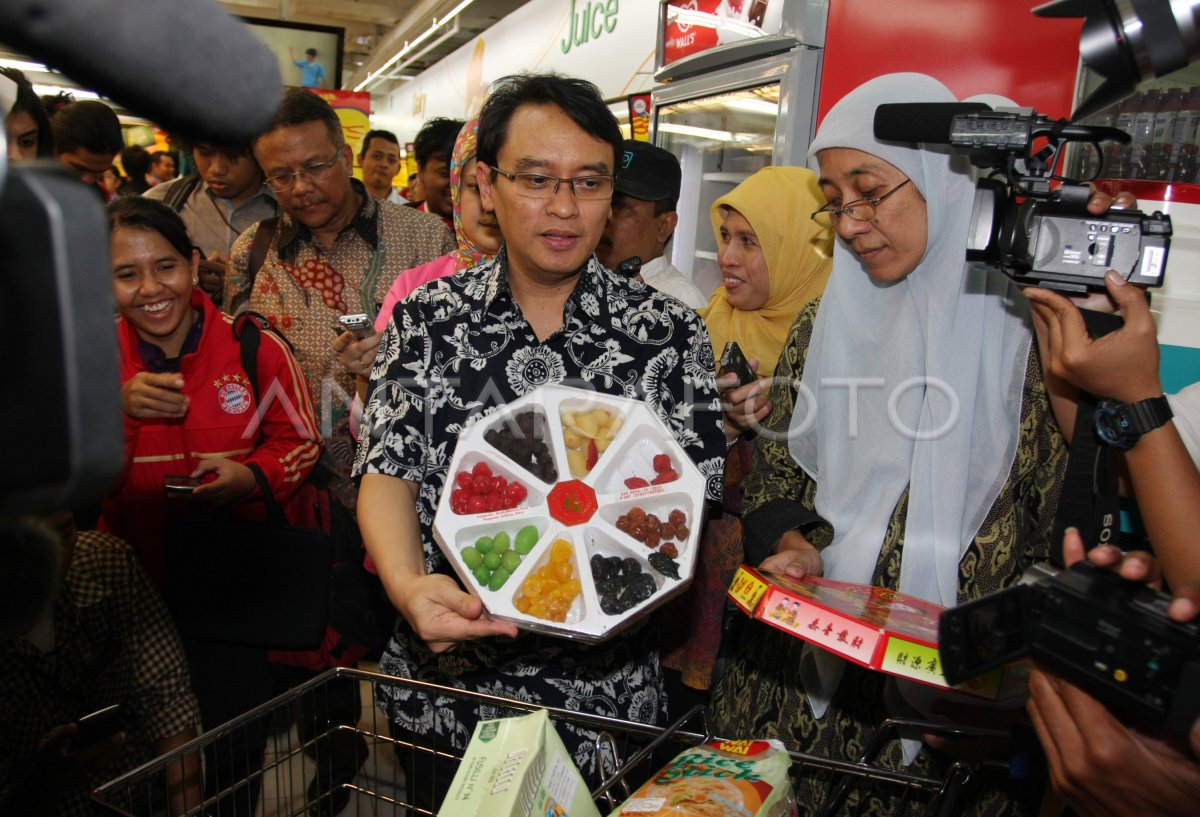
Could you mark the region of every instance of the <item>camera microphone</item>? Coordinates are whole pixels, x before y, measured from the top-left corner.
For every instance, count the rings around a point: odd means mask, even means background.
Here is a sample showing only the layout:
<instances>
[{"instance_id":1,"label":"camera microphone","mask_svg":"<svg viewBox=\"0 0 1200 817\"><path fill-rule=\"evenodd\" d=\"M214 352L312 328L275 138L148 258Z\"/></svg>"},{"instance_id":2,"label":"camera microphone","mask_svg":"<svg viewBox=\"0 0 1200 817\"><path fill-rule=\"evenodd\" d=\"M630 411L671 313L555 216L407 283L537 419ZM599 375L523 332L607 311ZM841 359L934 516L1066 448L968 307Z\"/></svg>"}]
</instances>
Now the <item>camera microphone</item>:
<instances>
[{"instance_id":1,"label":"camera microphone","mask_svg":"<svg viewBox=\"0 0 1200 817\"><path fill-rule=\"evenodd\" d=\"M994 110L982 103L890 103L878 105L874 122L874 132L877 139L888 141L946 144L970 151L981 150L1021 151L1035 138L1043 136L1054 139L1090 142L1108 140L1123 142L1131 141L1128 134L1116 128L1075 125L1063 120L1052 120L1027 109Z\"/></svg>"},{"instance_id":2,"label":"camera microphone","mask_svg":"<svg viewBox=\"0 0 1200 817\"><path fill-rule=\"evenodd\" d=\"M934 144L950 144L955 118L964 115L991 111L990 107L982 103L896 103L878 105L874 121L874 134L877 139L887 141Z\"/></svg>"},{"instance_id":3,"label":"camera microphone","mask_svg":"<svg viewBox=\"0 0 1200 817\"><path fill-rule=\"evenodd\" d=\"M274 56L244 25L210 0L165 3L153 0L5 0L0 5L0 39L163 127L197 137L226 141L252 138L269 125L277 108L281 85L280 69Z\"/></svg>"}]
</instances>

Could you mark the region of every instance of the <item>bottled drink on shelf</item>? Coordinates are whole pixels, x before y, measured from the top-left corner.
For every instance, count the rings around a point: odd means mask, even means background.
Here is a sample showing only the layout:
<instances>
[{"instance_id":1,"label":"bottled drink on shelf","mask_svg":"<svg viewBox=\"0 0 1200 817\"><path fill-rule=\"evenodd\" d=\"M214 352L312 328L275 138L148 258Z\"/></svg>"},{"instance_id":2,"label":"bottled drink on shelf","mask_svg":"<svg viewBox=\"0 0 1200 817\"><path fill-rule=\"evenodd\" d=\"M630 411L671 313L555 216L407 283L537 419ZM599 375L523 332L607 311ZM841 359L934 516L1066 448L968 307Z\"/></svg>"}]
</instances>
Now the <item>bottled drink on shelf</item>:
<instances>
[{"instance_id":1,"label":"bottled drink on shelf","mask_svg":"<svg viewBox=\"0 0 1200 817\"><path fill-rule=\"evenodd\" d=\"M1133 122L1132 141L1128 147L1131 162L1124 177L1134 179L1146 179L1154 131L1154 121L1163 104L1165 96L1160 90L1152 89L1143 93L1140 107L1135 113Z\"/></svg>"},{"instance_id":2,"label":"bottled drink on shelf","mask_svg":"<svg viewBox=\"0 0 1200 817\"><path fill-rule=\"evenodd\" d=\"M1150 147L1148 149L1143 178L1154 180L1167 180L1171 158L1175 145L1176 126L1183 107L1184 93L1182 88L1170 88L1164 94L1160 108L1155 117Z\"/></svg>"},{"instance_id":3,"label":"bottled drink on shelf","mask_svg":"<svg viewBox=\"0 0 1200 817\"><path fill-rule=\"evenodd\" d=\"M1167 177L1169 181L1192 183L1198 171L1197 160L1200 126L1200 86L1193 86L1185 94L1180 112L1176 122L1175 133L1172 139L1174 145Z\"/></svg>"},{"instance_id":4,"label":"bottled drink on shelf","mask_svg":"<svg viewBox=\"0 0 1200 817\"><path fill-rule=\"evenodd\" d=\"M1132 168L1131 153L1131 145L1109 142L1104 144L1104 168L1101 174L1108 178L1130 178ZM1117 105L1113 118L1112 126L1132 135L1136 115L1143 103L1143 95L1135 92Z\"/></svg>"}]
</instances>

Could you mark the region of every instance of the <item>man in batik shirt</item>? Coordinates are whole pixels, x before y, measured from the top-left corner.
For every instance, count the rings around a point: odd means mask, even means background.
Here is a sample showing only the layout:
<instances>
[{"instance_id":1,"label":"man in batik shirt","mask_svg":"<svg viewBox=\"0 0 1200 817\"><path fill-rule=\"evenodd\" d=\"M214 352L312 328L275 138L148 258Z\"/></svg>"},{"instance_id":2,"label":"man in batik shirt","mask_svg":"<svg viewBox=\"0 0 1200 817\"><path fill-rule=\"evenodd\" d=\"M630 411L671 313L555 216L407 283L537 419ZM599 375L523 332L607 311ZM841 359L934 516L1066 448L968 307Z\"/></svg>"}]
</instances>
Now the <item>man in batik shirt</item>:
<instances>
[{"instance_id":1,"label":"man in batik shirt","mask_svg":"<svg viewBox=\"0 0 1200 817\"><path fill-rule=\"evenodd\" d=\"M421 287L396 306L372 374L355 470L361 476L358 519L368 548L402 620L380 666L385 672L644 723L658 722L666 706L654 627L644 623L597 646L525 633L483 615L481 600L464 592L432 539L432 521L461 430L542 385L562 383L641 400L662 419L705 476L709 500L720 498L725 449L709 338L701 320L681 302L606 271L591 255L606 224L622 135L595 87L587 82L551 75L526 75L503 80L481 111L477 175L484 206L495 211L506 240L495 260ZM470 738L477 712L442 699L423 709L402 690L381 702L399 729L461 750ZM453 771L427 765L407 770L413 804L435 810ZM559 731L584 773L596 771L588 734L562 723Z\"/></svg>"}]
</instances>

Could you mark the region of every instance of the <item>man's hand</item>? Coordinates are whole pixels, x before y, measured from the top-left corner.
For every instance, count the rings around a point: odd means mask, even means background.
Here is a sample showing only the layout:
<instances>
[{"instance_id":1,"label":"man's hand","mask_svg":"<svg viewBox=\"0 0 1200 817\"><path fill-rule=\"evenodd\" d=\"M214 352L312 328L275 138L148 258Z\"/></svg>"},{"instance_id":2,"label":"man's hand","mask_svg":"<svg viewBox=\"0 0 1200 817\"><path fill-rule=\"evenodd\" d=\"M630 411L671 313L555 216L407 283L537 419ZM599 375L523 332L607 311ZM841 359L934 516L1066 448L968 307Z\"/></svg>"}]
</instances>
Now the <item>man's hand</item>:
<instances>
[{"instance_id":1,"label":"man's hand","mask_svg":"<svg viewBox=\"0 0 1200 817\"><path fill-rule=\"evenodd\" d=\"M1158 372L1159 350L1157 339L1157 330L1142 289L1128 284L1111 270L1104 279L1109 293L1120 308L1125 323L1122 328L1094 340L1088 333L1081 314L1072 303L1057 293L1037 288L1024 289L1036 317L1045 327L1045 343L1041 351L1047 367L1054 375L1100 397L1112 398L1128 403L1163 394Z\"/></svg>"},{"instance_id":2,"label":"man's hand","mask_svg":"<svg viewBox=\"0 0 1200 817\"><path fill-rule=\"evenodd\" d=\"M382 337L382 333L374 333L358 341L352 332L346 331L335 337L332 342L332 348L339 354L339 358L343 366L354 375L369 378L372 369L375 362Z\"/></svg>"},{"instance_id":3,"label":"man's hand","mask_svg":"<svg viewBox=\"0 0 1200 817\"><path fill-rule=\"evenodd\" d=\"M256 480L251 470L245 465L226 458L203 459L190 475L195 478L202 478L209 474L216 474L216 478L200 485L192 492L192 496L216 504L223 504L240 499L250 494L256 486Z\"/></svg>"},{"instance_id":4,"label":"man's hand","mask_svg":"<svg viewBox=\"0 0 1200 817\"><path fill-rule=\"evenodd\" d=\"M152 373L143 371L138 373L124 383L121 389L122 410L128 415L136 419L158 418L177 419L185 417L190 399L183 394L184 382L182 375L175 373Z\"/></svg>"},{"instance_id":5,"label":"man's hand","mask_svg":"<svg viewBox=\"0 0 1200 817\"><path fill-rule=\"evenodd\" d=\"M806 576L823 576L823 562L820 552L799 531L791 530L782 536L776 546L776 552L761 563L760 568L801 580Z\"/></svg>"},{"instance_id":6,"label":"man's hand","mask_svg":"<svg viewBox=\"0 0 1200 817\"><path fill-rule=\"evenodd\" d=\"M1200 723L1191 730L1191 750L1162 738L1145 735L1122 724L1101 704L1074 685L1036 668L1030 676L1030 699L1027 708L1047 757L1054 787L1079 814L1088 817L1194 817L1200 800L1200 765L1194 756L1200 751Z\"/></svg>"},{"instance_id":7,"label":"man's hand","mask_svg":"<svg viewBox=\"0 0 1200 817\"><path fill-rule=\"evenodd\" d=\"M442 653L451 650L461 641L494 636L516 637L518 631L512 624L491 620L484 615L483 605L480 599L464 592L452 577L442 574L427 574L406 583L405 587L392 594L392 602L433 653Z\"/></svg>"},{"instance_id":8,"label":"man's hand","mask_svg":"<svg viewBox=\"0 0 1200 817\"><path fill-rule=\"evenodd\" d=\"M756 428L771 411L772 405L767 395L768 387L767 381L759 379L739 386L737 374L728 371L716 380L716 384L721 401L726 439L731 443L739 436ZM748 363L752 371L757 372L759 362L752 358Z\"/></svg>"},{"instance_id":9,"label":"man's hand","mask_svg":"<svg viewBox=\"0 0 1200 817\"><path fill-rule=\"evenodd\" d=\"M201 289L211 296L217 296L222 292L225 276L230 259L227 252L216 252L199 261L199 282Z\"/></svg>"}]
</instances>

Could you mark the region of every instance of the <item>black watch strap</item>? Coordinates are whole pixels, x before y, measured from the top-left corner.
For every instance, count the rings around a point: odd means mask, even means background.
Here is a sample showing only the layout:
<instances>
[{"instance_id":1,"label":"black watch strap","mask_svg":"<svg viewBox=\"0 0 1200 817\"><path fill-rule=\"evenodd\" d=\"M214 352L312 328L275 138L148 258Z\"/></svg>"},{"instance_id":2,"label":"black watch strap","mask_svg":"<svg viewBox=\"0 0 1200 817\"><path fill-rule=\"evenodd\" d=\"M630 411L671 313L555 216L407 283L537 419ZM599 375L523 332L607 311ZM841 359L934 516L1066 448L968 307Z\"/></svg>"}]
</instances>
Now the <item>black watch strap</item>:
<instances>
[{"instance_id":1,"label":"black watch strap","mask_svg":"<svg viewBox=\"0 0 1200 817\"><path fill-rule=\"evenodd\" d=\"M1126 451L1133 446L1142 435L1163 425L1174 416L1165 394L1133 403L1125 404L1112 401L1101 401L1095 413L1095 423L1096 431L1101 440L1107 444Z\"/></svg>"}]
</instances>

